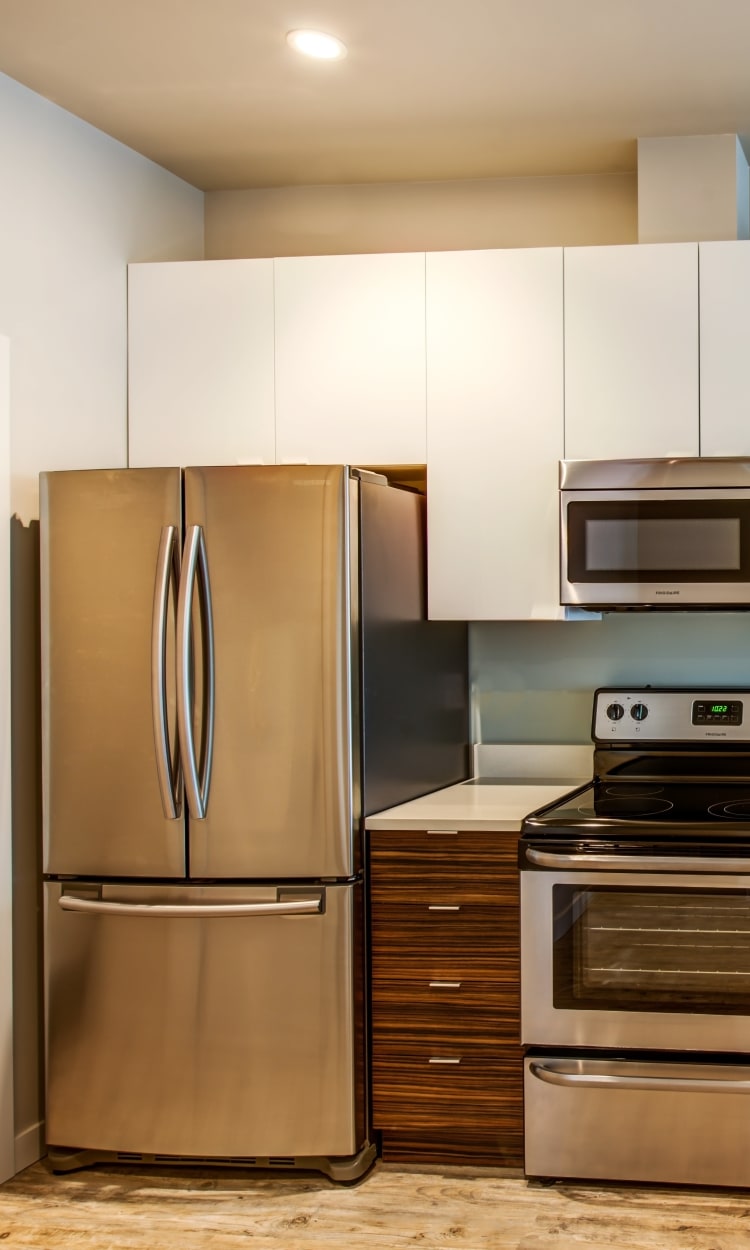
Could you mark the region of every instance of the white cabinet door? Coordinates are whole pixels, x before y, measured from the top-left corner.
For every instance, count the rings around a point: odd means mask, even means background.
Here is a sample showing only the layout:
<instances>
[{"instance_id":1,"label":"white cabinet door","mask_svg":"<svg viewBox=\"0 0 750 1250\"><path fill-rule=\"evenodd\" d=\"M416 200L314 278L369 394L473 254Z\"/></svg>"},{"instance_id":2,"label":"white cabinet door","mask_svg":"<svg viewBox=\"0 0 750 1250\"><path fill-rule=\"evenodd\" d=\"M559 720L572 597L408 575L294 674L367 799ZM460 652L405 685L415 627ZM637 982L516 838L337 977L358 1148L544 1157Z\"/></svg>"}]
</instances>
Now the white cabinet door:
<instances>
[{"instance_id":1,"label":"white cabinet door","mask_svg":"<svg viewBox=\"0 0 750 1250\"><path fill-rule=\"evenodd\" d=\"M627 458L698 455L698 282L697 243L565 248L565 458Z\"/></svg>"},{"instance_id":2,"label":"white cabinet door","mask_svg":"<svg viewBox=\"0 0 750 1250\"><path fill-rule=\"evenodd\" d=\"M136 467L194 464L274 463L275 454L274 415L273 261L264 259L133 264L128 269L129 383L129 466Z\"/></svg>"},{"instance_id":3,"label":"white cabinet door","mask_svg":"<svg viewBox=\"0 0 750 1250\"><path fill-rule=\"evenodd\" d=\"M275 260L276 376L276 410L277 462L306 461L313 463L406 464L425 462L424 254L401 254L294 257Z\"/></svg>"},{"instance_id":4,"label":"white cabinet door","mask_svg":"<svg viewBox=\"0 0 750 1250\"><path fill-rule=\"evenodd\" d=\"M558 462L563 453L563 396L562 249L553 248L427 254L428 561L429 616L440 619L518 619L559 617L558 512Z\"/></svg>"},{"instance_id":5,"label":"white cabinet door","mask_svg":"<svg viewBox=\"0 0 750 1250\"><path fill-rule=\"evenodd\" d=\"M699 287L700 293L700 408L701 454L707 456L750 456L750 389L748 385L748 362L750 358L750 240L701 243L699 247L700 259Z\"/></svg>"}]
</instances>

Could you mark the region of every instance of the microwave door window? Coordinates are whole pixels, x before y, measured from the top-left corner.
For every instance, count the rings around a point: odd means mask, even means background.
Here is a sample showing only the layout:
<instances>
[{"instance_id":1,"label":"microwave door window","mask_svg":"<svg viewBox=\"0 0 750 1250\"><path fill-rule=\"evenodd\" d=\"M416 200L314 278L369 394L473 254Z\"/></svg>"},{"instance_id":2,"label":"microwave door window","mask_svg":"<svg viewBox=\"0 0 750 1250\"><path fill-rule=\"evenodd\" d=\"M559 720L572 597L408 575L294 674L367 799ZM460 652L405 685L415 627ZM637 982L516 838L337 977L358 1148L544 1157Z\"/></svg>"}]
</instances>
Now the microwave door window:
<instances>
[{"instance_id":1,"label":"microwave door window","mask_svg":"<svg viewBox=\"0 0 750 1250\"><path fill-rule=\"evenodd\" d=\"M737 517L724 518L636 519L599 519L585 521L586 569L591 572L616 571L731 571L740 568L740 526Z\"/></svg>"},{"instance_id":2,"label":"microwave door window","mask_svg":"<svg viewBox=\"0 0 750 1250\"><path fill-rule=\"evenodd\" d=\"M680 582L750 582L750 507L731 501L622 501L571 501L567 508L567 555L569 583Z\"/></svg>"}]
</instances>

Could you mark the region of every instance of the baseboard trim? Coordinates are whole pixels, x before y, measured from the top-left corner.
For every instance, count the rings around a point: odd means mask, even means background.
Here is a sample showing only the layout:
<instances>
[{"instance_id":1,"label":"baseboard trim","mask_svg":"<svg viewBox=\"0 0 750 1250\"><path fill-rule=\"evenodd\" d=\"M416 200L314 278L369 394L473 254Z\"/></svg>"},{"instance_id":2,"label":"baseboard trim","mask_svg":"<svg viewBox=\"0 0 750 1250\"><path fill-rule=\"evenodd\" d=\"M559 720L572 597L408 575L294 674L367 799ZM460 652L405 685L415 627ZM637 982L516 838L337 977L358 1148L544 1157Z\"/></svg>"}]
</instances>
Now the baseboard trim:
<instances>
[{"instance_id":1,"label":"baseboard trim","mask_svg":"<svg viewBox=\"0 0 750 1250\"><path fill-rule=\"evenodd\" d=\"M40 1121L15 1136L14 1150L15 1156L15 1170L17 1174L37 1161L46 1153L45 1136L45 1121Z\"/></svg>"}]
</instances>

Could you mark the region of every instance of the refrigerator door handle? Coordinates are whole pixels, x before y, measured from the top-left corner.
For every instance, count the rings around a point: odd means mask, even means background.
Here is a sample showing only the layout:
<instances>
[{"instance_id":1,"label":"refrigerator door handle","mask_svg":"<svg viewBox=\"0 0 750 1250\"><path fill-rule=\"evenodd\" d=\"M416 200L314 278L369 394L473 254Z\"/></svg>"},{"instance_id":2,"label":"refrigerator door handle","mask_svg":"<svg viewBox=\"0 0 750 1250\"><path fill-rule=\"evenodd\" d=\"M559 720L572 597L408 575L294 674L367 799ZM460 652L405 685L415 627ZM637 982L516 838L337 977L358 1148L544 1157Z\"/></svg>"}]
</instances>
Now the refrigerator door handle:
<instances>
[{"instance_id":1,"label":"refrigerator door handle","mask_svg":"<svg viewBox=\"0 0 750 1250\"><path fill-rule=\"evenodd\" d=\"M177 708L179 737L183 762L185 791L190 815L195 819L205 819L210 787L215 719L215 666L212 601L205 543L202 526L188 526L179 591L177 615ZM200 771L198 766L193 728L193 686L191 665L193 648L192 609L196 580L198 584L202 631L204 711Z\"/></svg>"},{"instance_id":2,"label":"refrigerator door handle","mask_svg":"<svg viewBox=\"0 0 750 1250\"><path fill-rule=\"evenodd\" d=\"M113 902L82 898L63 893L58 900L60 908L64 911L94 915L137 916L141 917L214 918L323 914L323 895L319 893L308 898L296 898L290 901L250 903L200 904L170 904L164 903L150 904Z\"/></svg>"},{"instance_id":3,"label":"refrigerator door handle","mask_svg":"<svg viewBox=\"0 0 750 1250\"><path fill-rule=\"evenodd\" d=\"M179 552L176 527L171 525L162 528L156 567L152 618L151 660L152 712L158 781L164 815L168 820L177 820L181 815L181 765L178 751L171 753L167 712L166 652L167 646L167 621L170 584L173 588L176 601L179 582Z\"/></svg>"}]
</instances>

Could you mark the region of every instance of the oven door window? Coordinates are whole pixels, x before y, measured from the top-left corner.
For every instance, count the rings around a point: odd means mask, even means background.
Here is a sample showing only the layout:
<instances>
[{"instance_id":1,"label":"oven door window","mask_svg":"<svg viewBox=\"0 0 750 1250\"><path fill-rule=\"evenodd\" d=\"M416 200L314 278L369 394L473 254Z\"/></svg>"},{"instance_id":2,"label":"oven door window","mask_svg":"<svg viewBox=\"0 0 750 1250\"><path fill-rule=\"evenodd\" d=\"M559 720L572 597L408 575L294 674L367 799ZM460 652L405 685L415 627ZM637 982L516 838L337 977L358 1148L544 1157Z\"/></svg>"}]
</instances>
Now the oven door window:
<instances>
[{"instance_id":1,"label":"oven door window","mask_svg":"<svg viewBox=\"0 0 750 1250\"><path fill-rule=\"evenodd\" d=\"M733 1015L750 1013L750 891L743 890L595 887L557 885L553 886L553 999L555 1008L705 1013Z\"/></svg>"},{"instance_id":2,"label":"oven door window","mask_svg":"<svg viewBox=\"0 0 750 1250\"><path fill-rule=\"evenodd\" d=\"M676 582L742 582L750 580L750 504L734 499L729 501L713 500L607 501L571 502L567 508L568 579L571 583Z\"/></svg>"}]
</instances>

